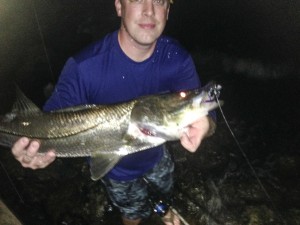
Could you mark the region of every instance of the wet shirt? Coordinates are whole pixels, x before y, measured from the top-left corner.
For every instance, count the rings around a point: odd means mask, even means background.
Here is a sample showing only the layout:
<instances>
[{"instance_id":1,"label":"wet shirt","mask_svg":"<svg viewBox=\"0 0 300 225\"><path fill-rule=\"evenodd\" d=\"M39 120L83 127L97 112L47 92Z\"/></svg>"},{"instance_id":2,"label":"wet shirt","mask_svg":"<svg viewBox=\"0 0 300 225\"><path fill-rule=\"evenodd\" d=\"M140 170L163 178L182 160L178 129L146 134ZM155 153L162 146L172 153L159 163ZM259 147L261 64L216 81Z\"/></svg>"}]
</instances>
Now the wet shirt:
<instances>
[{"instance_id":1,"label":"wet shirt","mask_svg":"<svg viewBox=\"0 0 300 225\"><path fill-rule=\"evenodd\" d=\"M191 57L185 49L181 47L177 41L166 36L161 36L158 40L153 54L147 59L141 62L136 62L129 58L122 50L118 42L118 31L109 34L99 41L92 44L75 56L68 59L63 69L58 82L52 95L46 103L44 107L44 111L49 111L84 104L114 104L134 99L140 96L154 94L172 92L197 88L200 86L200 81ZM163 146L159 146L154 148L125 156L120 161L106 176L116 180L130 180L141 176L155 165L161 158L163 154Z\"/></svg>"}]
</instances>

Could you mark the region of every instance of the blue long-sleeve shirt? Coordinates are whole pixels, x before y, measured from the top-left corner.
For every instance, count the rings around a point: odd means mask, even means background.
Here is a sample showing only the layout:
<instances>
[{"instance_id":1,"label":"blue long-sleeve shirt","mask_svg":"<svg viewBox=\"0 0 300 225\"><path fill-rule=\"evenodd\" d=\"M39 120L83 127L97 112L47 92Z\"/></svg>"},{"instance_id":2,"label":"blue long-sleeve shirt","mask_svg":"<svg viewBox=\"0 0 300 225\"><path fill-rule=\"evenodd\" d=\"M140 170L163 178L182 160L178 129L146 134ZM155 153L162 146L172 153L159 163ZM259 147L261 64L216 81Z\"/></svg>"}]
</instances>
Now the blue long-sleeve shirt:
<instances>
[{"instance_id":1,"label":"blue long-sleeve shirt","mask_svg":"<svg viewBox=\"0 0 300 225\"><path fill-rule=\"evenodd\" d=\"M157 42L154 52L149 58L141 62L136 62L129 58L122 50L118 42L118 31L109 34L99 41L92 44L75 56L68 59L63 69L58 82L52 95L46 103L44 107L44 111L49 111L77 105L88 104L112 104L127 101L145 95L169 92L199 88L200 84L198 75L191 57L186 50L181 47L177 41L165 36L160 37ZM121 180L129 180L141 176L150 169L161 159L163 151L163 147L159 146L154 148L125 156L107 175L112 179Z\"/></svg>"}]
</instances>

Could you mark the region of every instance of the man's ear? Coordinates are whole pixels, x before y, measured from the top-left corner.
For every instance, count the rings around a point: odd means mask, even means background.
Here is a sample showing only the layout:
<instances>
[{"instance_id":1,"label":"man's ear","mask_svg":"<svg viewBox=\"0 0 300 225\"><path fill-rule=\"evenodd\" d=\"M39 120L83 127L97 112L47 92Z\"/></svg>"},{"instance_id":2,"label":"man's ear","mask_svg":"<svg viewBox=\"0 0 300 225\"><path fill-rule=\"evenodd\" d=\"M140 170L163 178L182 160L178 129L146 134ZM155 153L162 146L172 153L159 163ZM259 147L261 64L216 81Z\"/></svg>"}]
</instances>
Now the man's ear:
<instances>
[{"instance_id":1,"label":"man's ear","mask_svg":"<svg viewBox=\"0 0 300 225\"><path fill-rule=\"evenodd\" d=\"M169 19L170 5L169 3L168 6L167 10L166 14L167 13L166 17L167 21Z\"/></svg>"},{"instance_id":2,"label":"man's ear","mask_svg":"<svg viewBox=\"0 0 300 225\"><path fill-rule=\"evenodd\" d=\"M169 17L170 6L167 11L167 19L168 21Z\"/></svg>"},{"instance_id":3,"label":"man's ear","mask_svg":"<svg viewBox=\"0 0 300 225\"><path fill-rule=\"evenodd\" d=\"M120 18L121 15L121 6L122 8L121 0L115 0L115 6L117 14Z\"/></svg>"}]
</instances>

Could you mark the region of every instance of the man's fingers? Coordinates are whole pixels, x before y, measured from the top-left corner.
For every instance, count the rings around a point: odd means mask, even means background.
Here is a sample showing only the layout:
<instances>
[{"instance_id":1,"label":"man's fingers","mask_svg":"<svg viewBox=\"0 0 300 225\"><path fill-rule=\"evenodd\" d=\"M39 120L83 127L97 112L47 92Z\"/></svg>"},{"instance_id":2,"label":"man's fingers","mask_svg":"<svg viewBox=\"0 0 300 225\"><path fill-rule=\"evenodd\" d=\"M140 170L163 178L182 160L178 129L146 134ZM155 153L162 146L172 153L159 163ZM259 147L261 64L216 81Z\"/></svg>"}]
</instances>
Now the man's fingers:
<instances>
[{"instance_id":1,"label":"man's fingers","mask_svg":"<svg viewBox=\"0 0 300 225\"><path fill-rule=\"evenodd\" d=\"M11 151L14 156L22 165L24 167L33 169L44 168L46 167L55 160L56 156L55 151L51 150L46 153L38 153L39 147L40 149L40 144L38 140L32 140L28 139L30 138L22 137L14 144Z\"/></svg>"},{"instance_id":2,"label":"man's fingers","mask_svg":"<svg viewBox=\"0 0 300 225\"><path fill-rule=\"evenodd\" d=\"M18 158L21 163L24 167L32 167L30 166L35 164L34 163L36 160L37 156L37 152L39 148L39 143L36 141L31 141L28 146L25 146L25 144L27 141L26 139L22 139L19 141L23 143L20 144L24 144L24 145L21 145L22 149L20 147L20 153ZM16 148L19 147L18 145ZM28 148L25 148L26 147Z\"/></svg>"},{"instance_id":3,"label":"man's fingers","mask_svg":"<svg viewBox=\"0 0 300 225\"><path fill-rule=\"evenodd\" d=\"M22 138L21 138L13 145L12 149L12 153L17 159L21 157L22 155L23 157L24 151L27 147L30 142L30 140L28 138L24 137Z\"/></svg>"},{"instance_id":4,"label":"man's fingers","mask_svg":"<svg viewBox=\"0 0 300 225\"><path fill-rule=\"evenodd\" d=\"M42 159L44 163L48 165L54 161L56 157L55 152L54 150L52 150L48 151L45 155L41 156L44 158Z\"/></svg>"},{"instance_id":5,"label":"man's fingers","mask_svg":"<svg viewBox=\"0 0 300 225\"><path fill-rule=\"evenodd\" d=\"M40 146L40 143L38 141L34 140L32 140L27 148L27 150L26 154L28 157L32 157L36 156L37 153Z\"/></svg>"},{"instance_id":6,"label":"man's fingers","mask_svg":"<svg viewBox=\"0 0 300 225\"><path fill-rule=\"evenodd\" d=\"M36 155L33 157L32 158L27 156L28 155L23 156L21 163L24 167L34 169L44 168L46 167L55 160L55 155L54 151L49 151L49 152Z\"/></svg>"}]
</instances>

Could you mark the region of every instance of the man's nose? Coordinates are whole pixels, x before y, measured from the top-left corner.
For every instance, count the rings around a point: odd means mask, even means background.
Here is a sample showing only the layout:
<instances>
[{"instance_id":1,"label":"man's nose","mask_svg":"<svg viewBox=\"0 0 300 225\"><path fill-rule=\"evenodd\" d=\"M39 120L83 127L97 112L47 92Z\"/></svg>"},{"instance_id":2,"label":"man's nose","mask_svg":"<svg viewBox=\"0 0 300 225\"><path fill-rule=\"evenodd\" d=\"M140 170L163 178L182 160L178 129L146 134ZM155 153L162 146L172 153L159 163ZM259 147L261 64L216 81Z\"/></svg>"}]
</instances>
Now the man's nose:
<instances>
[{"instance_id":1,"label":"man's nose","mask_svg":"<svg viewBox=\"0 0 300 225\"><path fill-rule=\"evenodd\" d=\"M154 14L154 5L152 0L145 0L143 4L143 14L149 16L155 15Z\"/></svg>"}]
</instances>

